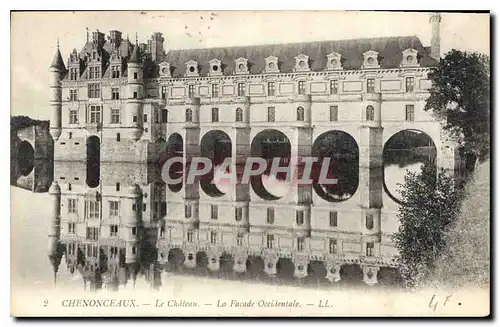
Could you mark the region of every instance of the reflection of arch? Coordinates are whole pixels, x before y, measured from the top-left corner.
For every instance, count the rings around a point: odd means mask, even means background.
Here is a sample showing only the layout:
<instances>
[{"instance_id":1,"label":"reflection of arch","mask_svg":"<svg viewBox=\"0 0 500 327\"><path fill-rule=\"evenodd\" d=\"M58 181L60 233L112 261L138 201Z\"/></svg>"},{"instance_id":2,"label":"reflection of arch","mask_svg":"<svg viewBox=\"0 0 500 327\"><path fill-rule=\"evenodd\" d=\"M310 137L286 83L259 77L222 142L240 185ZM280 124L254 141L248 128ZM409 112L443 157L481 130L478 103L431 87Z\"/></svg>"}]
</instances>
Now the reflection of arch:
<instances>
[{"instance_id":1,"label":"reflection of arch","mask_svg":"<svg viewBox=\"0 0 500 327\"><path fill-rule=\"evenodd\" d=\"M384 165L383 186L386 193L392 200L399 204L403 204L400 198L393 193L386 182L386 170L393 165L398 165L394 168L404 169L405 171L413 165L417 164L419 165L429 163L433 165L437 164L436 160L437 156L437 148L431 136L423 131L414 129L408 129L395 132L385 143L383 149L383 159ZM391 181L395 183L404 183L404 174L399 179L393 174L391 174ZM418 167L413 167L412 172Z\"/></svg>"},{"instance_id":2,"label":"reflection of arch","mask_svg":"<svg viewBox=\"0 0 500 327\"><path fill-rule=\"evenodd\" d=\"M249 256L246 262L246 271L249 276L254 277L260 276L263 274L264 266L264 261L261 257L257 256Z\"/></svg>"},{"instance_id":3,"label":"reflection of arch","mask_svg":"<svg viewBox=\"0 0 500 327\"><path fill-rule=\"evenodd\" d=\"M225 274L232 273L233 271L234 263L234 259L232 255L229 253L225 252L221 255L220 260L220 271Z\"/></svg>"},{"instance_id":4,"label":"reflection of arch","mask_svg":"<svg viewBox=\"0 0 500 327\"><path fill-rule=\"evenodd\" d=\"M87 175L86 182L89 187L94 188L98 186L100 181L100 139L94 135L87 138L86 144L87 166Z\"/></svg>"},{"instance_id":5,"label":"reflection of arch","mask_svg":"<svg viewBox=\"0 0 500 327\"><path fill-rule=\"evenodd\" d=\"M168 262L172 265L174 270L180 269L183 265L185 260L185 256L182 250L178 248L174 248L169 251L168 256Z\"/></svg>"},{"instance_id":6,"label":"reflection of arch","mask_svg":"<svg viewBox=\"0 0 500 327\"><path fill-rule=\"evenodd\" d=\"M295 270L295 266L293 262L290 259L286 258L280 258L277 263L276 267L278 276L283 278L286 279L292 279Z\"/></svg>"},{"instance_id":7,"label":"reflection of arch","mask_svg":"<svg viewBox=\"0 0 500 327\"><path fill-rule=\"evenodd\" d=\"M177 133L174 133L169 136L166 149L167 155L167 159L175 157L183 157L183 139L181 135ZM176 179L183 176L183 163L179 162L171 164L169 171L169 177L172 179ZM183 183L182 180L180 183L174 184L168 184L169 189L173 192L178 192L182 189Z\"/></svg>"},{"instance_id":8,"label":"reflection of arch","mask_svg":"<svg viewBox=\"0 0 500 327\"><path fill-rule=\"evenodd\" d=\"M378 277L377 277L379 286L380 285L387 286L398 286L402 285L402 278L400 273L398 269L389 267L380 267L379 271L378 272Z\"/></svg>"},{"instance_id":9,"label":"reflection of arch","mask_svg":"<svg viewBox=\"0 0 500 327\"><path fill-rule=\"evenodd\" d=\"M196 253L196 259L197 267L202 268L206 268L208 265L208 257L206 253L207 252L202 251Z\"/></svg>"},{"instance_id":10,"label":"reflection of arch","mask_svg":"<svg viewBox=\"0 0 500 327\"><path fill-rule=\"evenodd\" d=\"M340 273L341 281L348 284L355 283L355 284L361 282L363 279L363 272L360 266L356 264L346 264L348 265L343 265L340 270Z\"/></svg>"},{"instance_id":11,"label":"reflection of arch","mask_svg":"<svg viewBox=\"0 0 500 327\"><path fill-rule=\"evenodd\" d=\"M312 146L312 156L320 158L316 169L313 170L314 174L314 180L313 187L316 193L323 199L330 202L337 202L344 201L352 197L355 193L358 187L359 181L359 148L355 139L349 134L345 132L336 130L332 130L323 133L317 137ZM330 165L328 168L328 178L337 178L337 184L329 185L323 185L318 182L318 178L322 167L322 162L324 158L330 158Z\"/></svg>"},{"instance_id":12,"label":"reflection of arch","mask_svg":"<svg viewBox=\"0 0 500 327\"><path fill-rule=\"evenodd\" d=\"M243 120L243 110L241 108L237 108L236 111L236 116L235 118L236 122L242 122Z\"/></svg>"},{"instance_id":13,"label":"reflection of arch","mask_svg":"<svg viewBox=\"0 0 500 327\"><path fill-rule=\"evenodd\" d=\"M308 274L308 278L311 280L322 281L326 279L327 271L325 265L322 261L311 261L308 266L308 271L307 269Z\"/></svg>"},{"instance_id":14,"label":"reflection of arch","mask_svg":"<svg viewBox=\"0 0 500 327\"><path fill-rule=\"evenodd\" d=\"M290 141L284 133L278 130L272 129L267 129L258 133L253 139L251 143L251 156L263 158L267 161L267 170L262 174L258 176L252 176L250 180L252 188L257 195L263 199L268 200L278 200L280 197L273 194L263 186L263 175L267 178L274 158L280 158L281 162L280 166L287 166L290 158L291 158L291 146ZM280 180L280 175L274 177Z\"/></svg>"},{"instance_id":15,"label":"reflection of arch","mask_svg":"<svg viewBox=\"0 0 500 327\"><path fill-rule=\"evenodd\" d=\"M18 163L18 164L21 175L26 176L30 174L34 167L34 150L31 144L27 141L23 141L19 144L17 157Z\"/></svg>"},{"instance_id":16,"label":"reflection of arch","mask_svg":"<svg viewBox=\"0 0 500 327\"><path fill-rule=\"evenodd\" d=\"M230 137L225 132L218 130L211 130L202 137L200 143L200 153L202 157L205 157L210 159L212 163L212 168L210 172L201 178L200 185L204 192L211 197L219 197L225 194L219 190L216 185L212 183L214 176L214 172L223 162L227 158L232 156L232 145Z\"/></svg>"}]
</instances>

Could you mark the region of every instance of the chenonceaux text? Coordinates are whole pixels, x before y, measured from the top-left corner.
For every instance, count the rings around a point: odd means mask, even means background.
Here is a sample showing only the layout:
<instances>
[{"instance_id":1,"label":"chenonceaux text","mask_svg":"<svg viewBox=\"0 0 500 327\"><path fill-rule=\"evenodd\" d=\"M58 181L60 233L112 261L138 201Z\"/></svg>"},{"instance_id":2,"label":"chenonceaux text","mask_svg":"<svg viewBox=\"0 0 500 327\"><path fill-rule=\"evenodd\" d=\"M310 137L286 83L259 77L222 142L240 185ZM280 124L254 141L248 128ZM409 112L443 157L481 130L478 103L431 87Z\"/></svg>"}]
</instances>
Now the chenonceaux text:
<instances>
[{"instance_id":1,"label":"chenonceaux text","mask_svg":"<svg viewBox=\"0 0 500 327\"><path fill-rule=\"evenodd\" d=\"M133 299L126 300L126 299L119 300L111 299L66 299L61 302L63 307L122 307L126 308L131 307L139 307L138 303Z\"/></svg>"}]
</instances>

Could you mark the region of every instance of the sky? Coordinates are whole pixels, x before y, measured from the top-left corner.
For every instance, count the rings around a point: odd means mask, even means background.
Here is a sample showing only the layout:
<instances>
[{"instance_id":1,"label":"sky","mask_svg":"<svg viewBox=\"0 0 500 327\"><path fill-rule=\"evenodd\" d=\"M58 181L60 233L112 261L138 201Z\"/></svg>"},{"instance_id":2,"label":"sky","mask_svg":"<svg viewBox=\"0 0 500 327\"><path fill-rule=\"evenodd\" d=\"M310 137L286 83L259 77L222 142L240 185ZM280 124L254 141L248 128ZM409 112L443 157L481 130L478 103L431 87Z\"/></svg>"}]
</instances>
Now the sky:
<instances>
[{"instance_id":1,"label":"sky","mask_svg":"<svg viewBox=\"0 0 500 327\"><path fill-rule=\"evenodd\" d=\"M11 23L11 115L27 115L39 119L50 119L49 94L49 66L55 53L58 39L65 64L73 48L82 49L86 39L86 27L91 31L98 29L106 34L113 29L119 30L134 43L137 34L139 42L146 42L153 32L162 32L165 38L165 50L174 49L263 44L393 36L418 35L424 46L429 46L431 38L431 27L428 13L380 12L304 11L155 11L141 12L130 11L124 12L12 12ZM482 52L489 55L490 43L490 17L486 14L443 13L441 24L441 49L442 55L453 48L461 50Z\"/></svg>"}]
</instances>

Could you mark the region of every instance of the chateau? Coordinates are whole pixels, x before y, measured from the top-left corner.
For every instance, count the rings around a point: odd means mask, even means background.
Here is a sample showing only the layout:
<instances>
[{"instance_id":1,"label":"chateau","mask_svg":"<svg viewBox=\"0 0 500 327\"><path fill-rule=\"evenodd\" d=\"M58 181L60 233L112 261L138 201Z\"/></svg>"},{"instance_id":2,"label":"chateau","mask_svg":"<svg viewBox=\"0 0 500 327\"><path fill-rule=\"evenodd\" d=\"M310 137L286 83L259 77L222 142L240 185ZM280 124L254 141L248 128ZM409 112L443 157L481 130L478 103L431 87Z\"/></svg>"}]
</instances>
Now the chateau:
<instances>
[{"instance_id":1,"label":"chateau","mask_svg":"<svg viewBox=\"0 0 500 327\"><path fill-rule=\"evenodd\" d=\"M66 65L58 48L51 66L52 113L50 132L54 140L55 180L50 192L54 197L54 219L61 219L61 234L80 241L80 247L93 258L100 256L99 244L121 237L124 241L109 248L123 247L123 261L134 264L138 229L154 230L159 264L180 259L186 267L196 267L203 252L208 268L216 272L224 255L234 258L234 272L245 272L250 258L262 257L262 268L269 276L277 273L280 259L292 261L295 278L306 278L311 262L322 262L329 280L339 280L342 265L360 265L365 283L374 284L380 267L395 267L396 251L390 237L397 229L397 203L384 191L383 150L390 138L403 131L416 130L428 136L436 151L437 166L454 169L454 146L446 138L439 123L424 108L431 84L427 76L440 55L439 14L432 14L430 20L432 31L431 47L425 47L416 36L201 49L164 51L164 39L161 33L154 33L146 43L132 43L115 29L106 36L97 29L79 51L73 50ZM326 196L316 188L292 186L285 195L270 194L259 181L250 185L231 185L229 191L200 183L189 185L162 185L147 178L147 173L135 174L150 163L163 163L165 153L183 156L185 163L198 154L212 158L231 157L235 166L251 155L267 157L270 143L275 144L279 156L309 156L320 151L318 144L333 133L340 133L350 140L357 159L350 165L356 168L356 186L351 197L343 201ZM130 164L143 168L114 172ZM69 241L67 251L76 255L76 249ZM71 169L64 169L69 162L74 162ZM110 255L119 258L115 249Z\"/></svg>"}]
</instances>

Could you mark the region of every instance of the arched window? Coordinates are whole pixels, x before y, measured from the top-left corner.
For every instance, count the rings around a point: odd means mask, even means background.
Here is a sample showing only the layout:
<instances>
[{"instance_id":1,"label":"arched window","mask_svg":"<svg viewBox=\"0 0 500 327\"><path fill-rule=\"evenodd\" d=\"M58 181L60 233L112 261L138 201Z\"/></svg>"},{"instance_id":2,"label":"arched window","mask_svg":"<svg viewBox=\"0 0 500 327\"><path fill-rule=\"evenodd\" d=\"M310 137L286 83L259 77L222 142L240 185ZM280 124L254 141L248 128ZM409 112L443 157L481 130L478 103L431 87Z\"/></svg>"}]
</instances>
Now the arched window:
<instances>
[{"instance_id":1,"label":"arched window","mask_svg":"<svg viewBox=\"0 0 500 327\"><path fill-rule=\"evenodd\" d=\"M297 226L300 226L304 224L304 212L302 211L296 211L296 222Z\"/></svg>"},{"instance_id":2,"label":"arched window","mask_svg":"<svg viewBox=\"0 0 500 327\"><path fill-rule=\"evenodd\" d=\"M192 110L188 108L187 110L186 108L186 118L185 116L186 122L192 122Z\"/></svg>"},{"instance_id":3,"label":"arched window","mask_svg":"<svg viewBox=\"0 0 500 327\"><path fill-rule=\"evenodd\" d=\"M374 121L374 107L370 105L366 107L366 121Z\"/></svg>"},{"instance_id":4,"label":"arched window","mask_svg":"<svg viewBox=\"0 0 500 327\"><path fill-rule=\"evenodd\" d=\"M236 111L236 122L242 122L243 120L243 110L241 108L237 108Z\"/></svg>"},{"instance_id":5,"label":"arched window","mask_svg":"<svg viewBox=\"0 0 500 327\"><path fill-rule=\"evenodd\" d=\"M373 215L369 214L367 215L366 216L366 228L370 230L373 229L374 225L374 219Z\"/></svg>"},{"instance_id":6,"label":"arched window","mask_svg":"<svg viewBox=\"0 0 500 327\"><path fill-rule=\"evenodd\" d=\"M297 121L304 121L304 108L302 107L298 107L297 110Z\"/></svg>"}]
</instances>

